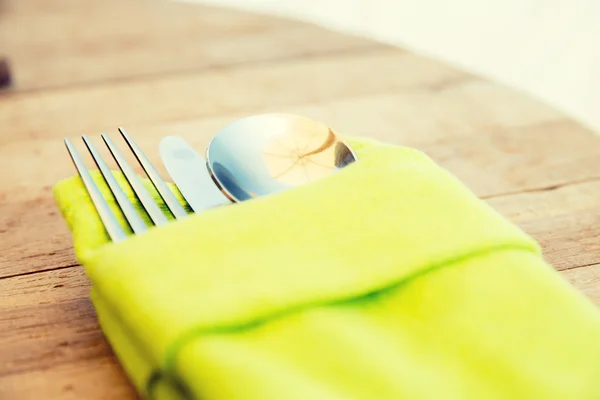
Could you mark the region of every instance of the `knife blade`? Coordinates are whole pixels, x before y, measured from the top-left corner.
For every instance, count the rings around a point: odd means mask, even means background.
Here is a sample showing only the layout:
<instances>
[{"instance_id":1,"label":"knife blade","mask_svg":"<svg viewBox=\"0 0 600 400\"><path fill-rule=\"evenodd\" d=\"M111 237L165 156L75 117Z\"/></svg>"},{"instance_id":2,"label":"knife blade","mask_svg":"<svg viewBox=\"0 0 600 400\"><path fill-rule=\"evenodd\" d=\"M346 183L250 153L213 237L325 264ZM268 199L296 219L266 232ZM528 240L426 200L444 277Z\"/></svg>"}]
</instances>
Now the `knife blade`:
<instances>
[{"instance_id":1,"label":"knife blade","mask_svg":"<svg viewBox=\"0 0 600 400\"><path fill-rule=\"evenodd\" d=\"M231 204L231 202L220 190L212 179L208 170L205 159L182 138L175 136L169 136L162 139L159 145L159 153L164 164L173 181L183 196L195 213L200 213L208 209L227 204Z\"/></svg>"}]
</instances>

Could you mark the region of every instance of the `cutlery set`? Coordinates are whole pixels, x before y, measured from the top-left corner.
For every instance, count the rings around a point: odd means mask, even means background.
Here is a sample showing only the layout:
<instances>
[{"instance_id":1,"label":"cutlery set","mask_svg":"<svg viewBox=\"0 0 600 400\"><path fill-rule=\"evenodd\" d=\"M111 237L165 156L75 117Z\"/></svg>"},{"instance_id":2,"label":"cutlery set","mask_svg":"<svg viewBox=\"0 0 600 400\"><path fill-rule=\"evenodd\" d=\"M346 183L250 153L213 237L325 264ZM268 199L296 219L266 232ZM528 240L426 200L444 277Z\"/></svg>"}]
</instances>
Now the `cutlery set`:
<instances>
[{"instance_id":1,"label":"cutlery set","mask_svg":"<svg viewBox=\"0 0 600 400\"><path fill-rule=\"evenodd\" d=\"M211 140L206 151L206 160L182 138L171 136L163 138L159 145L160 156L172 180L195 214L215 207L245 201L300 186L325 177L357 160L357 156L348 144L340 138L326 125L303 117L285 114L263 114L240 119L221 129ZM83 160L70 139L66 138L65 144L77 171L111 240L115 242L125 239L127 235L93 179ZM124 217L134 234L140 234L149 229L139 213L121 188L112 172L90 139L84 135L82 139ZM155 226L165 225L169 220L109 136L102 132L102 138L124 177ZM156 169L133 139L122 127L119 132L168 209L175 219L185 218L188 214L171 191Z\"/></svg>"}]
</instances>

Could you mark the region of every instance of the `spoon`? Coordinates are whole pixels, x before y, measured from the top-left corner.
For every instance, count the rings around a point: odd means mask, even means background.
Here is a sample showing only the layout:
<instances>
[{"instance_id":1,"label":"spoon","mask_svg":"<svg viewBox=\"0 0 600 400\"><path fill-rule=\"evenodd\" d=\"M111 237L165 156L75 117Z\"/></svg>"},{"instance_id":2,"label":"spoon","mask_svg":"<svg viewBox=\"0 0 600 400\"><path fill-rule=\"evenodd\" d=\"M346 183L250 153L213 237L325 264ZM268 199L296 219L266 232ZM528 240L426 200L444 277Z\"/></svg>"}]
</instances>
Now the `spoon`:
<instances>
[{"instance_id":1,"label":"spoon","mask_svg":"<svg viewBox=\"0 0 600 400\"><path fill-rule=\"evenodd\" d=\"M224 195L234 202L239 202L289 189L324 178L357 160L357 156L350 146L324 124L305 117L289 114L261 114L240 119L222 128L209 143L206 153L208 169L213 179Z\"/></svg>"}]
</instances>

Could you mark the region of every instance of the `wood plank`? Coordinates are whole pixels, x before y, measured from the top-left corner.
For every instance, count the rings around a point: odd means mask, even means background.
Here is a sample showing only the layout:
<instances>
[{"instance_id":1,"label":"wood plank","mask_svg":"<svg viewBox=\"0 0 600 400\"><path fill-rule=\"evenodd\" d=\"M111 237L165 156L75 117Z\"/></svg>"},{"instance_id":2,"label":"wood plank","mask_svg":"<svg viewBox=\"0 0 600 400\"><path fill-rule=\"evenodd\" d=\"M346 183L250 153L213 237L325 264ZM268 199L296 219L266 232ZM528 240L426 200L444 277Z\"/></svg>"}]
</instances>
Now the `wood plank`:
<instances>
[{"instance_id":1,"label":"wood plank","mask_svg":"<svg viewBox=\"0 0 600 400\"><path fill-rule=\"evenodd\" d=\"M13 91L38 89L120 79L139 79L144 76L191 71L208 68L216 68L230 65L262 62L377 46L372 42L330 31L318 30L307 24L239 13L187 4L177 4L173 7L169 2L150 2L150 7L141 7L135 2L125 1L117 7L108 7L101 2L89 7L69 7L66 12L45 13L37 15L13 16L0 25L0 47L11 63L14 82ZM82 13L97 13L93 19L84 18ZM124 21L122 15L133 15L128 20ZM40 60L32 64L34 58Z\"/></svg>"},{"instance_id":2,"label":"wood plank","mask_svg":"<svg viewBox=\"0 0 600 400\"><path fill-rule=\"evenodd\" d=\"M235 67L201 73L152 78L59 90L48 90L37 93L8 93L0 97L0 126L10 127L17 134L0 136L0 144L5 146L12 142L43 138L57 138L114 129L118 126L128 126L136 124L152 124L241 111L248 112L267 106L273 109L296 103L315 103L333 98L395 92L408 89L434 87L458 79L466 79L464 74L433 62L389 49L380 49L297 60L276 62L264 65ZM365 78L365 71L378 71ZM296 84L301 76L303 85Z\"/></svg>"},{"instance_id":3,"label":"wood plank","mask_svg":"<svg viewBox=\"0 0 600 400\"><path fill-rule=\"evenodd\" d=\"M89 283L82 267L73 267L65 269L4 279L0 280L0 344L2 348L2 363L0 363L0 376L35 370L41 370L76 361L111 356L111 352L99 330L97 318L89 297Z\"/></svg>"},{"instance_id":4,"label":"wood plank","mask_svg":"<svg viewBox=\"0 0 600 400\"><path fill-rule=\"evenodd\" d=\"M596 305L600 307L600 265L595 265L562 271L561 275L579 290Z\"/></svg>"},{"instance_id":5,"label":"wood plank","mask_svg":"<svg viewBox=\"0 0 600 400\"><path fill-rule=\"evenodd\" d=\"M449 137L423 147L431 157L456 175L469 187L482 197L490 197L554 187L574 182L580 182L600 178L600 138L594 135L590 131L567 120L563 119L529 126L515 127L490 127L484 134L456 137Z\"/></svg>"},{"instance_id":6,"label":"wood plank","mask_svg":"<svg viewBox=\"0 0 600 400\"><path fill-rule=\"evenodd\" d=\"M0 3L0 12L12 16L27 15L37 15L41 13L54 12L64 12L74 7L82 6L82 2L78 0L3 0ZM104 3L111 3L112 7L118 0L108 0ZM146 0L137 0L138 4Z\"/></svg>"},{"instance_id":7,"label":"wood plank","mask_svg":"<svg viewBox=\"0 0 600 400\"><path fill-rule=\"evenodd\" d=\"M0 398L38 398L42 392L51 399L55 396L62 398L131 398L134 392L99 328L94 310L88 297L90 285L82 267L73 267L64 269L0 280L0 345L3 350L0 368Z\"/></svg>"},{"instance_id":8,"label":"wood plank","mask_svg":"<svg viewBox=\"0 0 600 400\"><path fill-rule=\"evenodd\" d=\"M3 204L0 214L0 243L2 247L2 256L0 256L0 277L4 277L36 271L60 268L77 264L73 249L70 233L48 190L46 196L22 203L13 203Z\"/></svg>"},{"instance_id":9,"label":"wood plank","mask_svg":"<svg viewBox=\"0 0 600 400\"><path fill-rule=\"evenodd\" d=\"M53 366L43 370L33 370L17 374L0 376L0 398L7 400L39 400L40 398L49 399L74 400L116 400L135 399L139 398L124 372L113 356L90 359Z\"/></svg>"},{"instance_id":10,"label":"wood plank","mask_svg":"<svg viewBox=\"0 0 600 400\"><path fill-rule=\"evenodd\" d=\"M4 375L24 372L36 369L45 369L62 364L67 364L76 359L80 360L106 357L112 354L99 329L96 315L91 303L87 298L65 302L31 307L14 307L2 310L0 317L0 343L2 347L2 363L0 367L0 376Z\"/></svg>"},{"instance_id":11,"label":"wood plank","mask_svg":"<svg viewBox=\"0 0 600 400\"><path fill-rule=\"evenodd\" d=\"M597 200L600 195L600 179L591 182L575 183L553 189L518 194L489 199L489 204L519 226L533 237L540 242L546 259L558 270L565 270L593 264L600 263L600 205Z\"/></svg>"},{"instance_id":12,"label":"wood plank","mask_svg":"<svg viewBox=\"0 0 600 400\"><path fill-rule=\"evenodd\" d=\"M46 271L42 273L17 276L0 279L0 310L3 314L7 310L19 308L20 309L31 307L55 305L88 299L90 287L84 268L80 266L73 266L67 268L50 271ZM92 305L82 303L81 306L87 309Z\"/></svg>"},{"instance_id":13,"label":"wood plank","mask_svg":"<svg viewBox=\"0 0 600 400\"><path fill-rule=\"evenodd\" d=\"M540 153L533 155L527 152L521 153L505 154L492 143L496 134L482 135L481 139L456 137L452 142L412 143L408 140L401 144L413 146L428 153L433 159L456 175L480 197L491 197L518 192L544 189L575 182L582 182L599 178L596 138L576 134L569 125L558 122L553 124L541 124L528 127L510 129L502 134L508 138L521 137L522 143L538 147ZM29 166L2 178L0 186L14 192L3 196L6 206L16 202L34 202L17 209L33 211L27 208L50 197L51 186L59 180L76 174L65 152L62 141L38 140L29 146L25 143L10 145L0 152L0 168L8 168L22 158L31 160ZM204 120L186 124L175 124L157 128L134 129L129 132L145 132L137 141L163 173L164 169L158 157L157 145L161 137L167 134L179 134L186 137L202 154L213 130L196 131L194 127L218 127L231 119L221 119ZM554 131L558 142L568 146L572 139L589 144L587 153L565 152L563 159L555 158L556 154L552 147L544 148L543 144L550 129ZM543 174L543 168L529 168L540 156L548 160L548 166L558 170L552 174ZM487 164L491 158L501 159L507 157L506 163ZM468 145L477 156L465 157L464 150ZM21 217L7 214L3 215L9 222ZM50 206L44 209L52 217L54 209ZM51 160L55 160L52 169L44 169ZM517 168L522 168L518 180L514 179ZM473 168L488 169L482 172L474 172ZM516 167L509 161L515 159ZM573 133L572 137L565 136L569 132ZM4 223L15 225L15 221Z\"/></svg>"},{"instance_id":14,"label":"wood plank","mask_svg":"<svg viewBox=\"0 0 600 400\"><path fill-rule=\"evenodd\" d=\"M442 91L425 89L404 90L400 93L388 93L328 99L313 102L285 105L275 108L268 104L226 114L165 123L140 123L125 126L160 168L157 146L161 137L174 134L185 138L202 152L215 132L232 121L253 112L290 112L308 116L325 122L344 135L373 137L400 145L416 146L428 152L439 161L447 164L452 155L452 146L465 147L473 141L471 137L491 134L502 135L504 132L494 132L500 127L512 132L513 141L523 141L520 150L505 154L508 161L502 164L507 169L512 159L525 157L521 153L528 153L530 146L543 141L549 123L558 147L545 146L543 155L546 163L555 159L560 148L582 144L591 152L600 140L583 129L555 119L557 114L550 108L514 95L511 91L479 80L466 80L447 87ZM17 139L0 148L0 169L6 169L23 159L28 160L27 166L9 174L0 175L0 187L12 188L11 200L25 201L44 194L58 180L74 173L60 138L42 138L23 142ZM481 196L508 190L524 190L562 182L537 176L524 184L506 178L508 188L495 185L481 186L481 182L471 179L473 189ZM486 163L489 151L502 153L492 140L478 140L474 143L475 157ZM482 113L474 114L471 109L481 102L487 98L490 104ZM507 104L517 104L520 110L527 110L526 116L511 111ZM571 157L574 168L580 155L578 151L561 157ZM450 165L460 176L462 168ZM113 135L116 125L106 131ZM53 161L53 169L43 167ZM432 143L442 142L442 146L436 147ZM484 184L491 177L485 177ZM460 137L466 138L459 142Z\"/></svg>"},{"instance_id":15,"label":"wood plank","mask_svg":"<svg viewBox=\"0 0 600 400\"><path fill-rule=\"evenodd\" d=\"M109 46L119 41L141 43L173 37L181 39L193 39L204 36L238 36L257 31L311 26L292 19L279 19L263 15L182 2L135 0L106 0L102 2L87 3L75 0L4 0L0 16L6 15L0 30L2 43L8 48L27 47L35 48L39 45L48 44L70 45L75 47L90 44L93 50L97 50L96 45Z\"/></svg>"}]
</instances>

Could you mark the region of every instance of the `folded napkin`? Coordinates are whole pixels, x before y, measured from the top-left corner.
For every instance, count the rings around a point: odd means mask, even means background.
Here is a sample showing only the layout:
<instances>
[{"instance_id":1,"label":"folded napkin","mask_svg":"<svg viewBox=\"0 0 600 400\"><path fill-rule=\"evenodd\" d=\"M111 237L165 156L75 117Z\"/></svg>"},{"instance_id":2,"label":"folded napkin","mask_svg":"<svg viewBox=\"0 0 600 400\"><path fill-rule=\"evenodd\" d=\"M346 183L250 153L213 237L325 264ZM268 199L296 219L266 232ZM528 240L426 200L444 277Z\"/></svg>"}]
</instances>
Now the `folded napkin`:
<instances>
[{"instance_id":1,"label":"folded napkin","mask_svg":"<svg viewBox=\"0 0 600 400\"><path fill-rule=\"evenodd\" d=\"M320 181L281 193L207 211L117 243L110 243L78 176L56 184L54 195L73 234L75 250L93 285L91 295L103 331L141 396L163 399L247 400L436 399L600 399L600 314L594 305L567 283L544 260L536 242L472 194L461 183L419 151L363 139L353 139L359 161ZM136 199L117 172L131 199Z\"/></svg>"}]
</instances>

